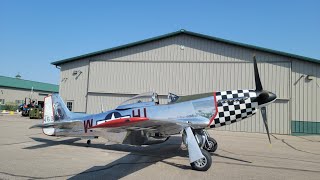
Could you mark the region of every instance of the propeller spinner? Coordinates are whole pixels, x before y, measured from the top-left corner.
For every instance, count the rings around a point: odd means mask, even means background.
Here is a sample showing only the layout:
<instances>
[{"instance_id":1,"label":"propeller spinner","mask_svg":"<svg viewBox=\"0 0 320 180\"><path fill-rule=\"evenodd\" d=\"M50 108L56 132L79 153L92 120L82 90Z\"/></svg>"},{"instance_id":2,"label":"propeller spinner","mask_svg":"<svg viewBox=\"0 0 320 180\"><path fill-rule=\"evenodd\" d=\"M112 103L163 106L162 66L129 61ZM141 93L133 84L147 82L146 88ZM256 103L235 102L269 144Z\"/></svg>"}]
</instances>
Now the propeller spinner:
<instances>
[{"instance_id":1,"label":"propeller spinner","mask_svg":"<svg viewBox=\"0 0 320 180\"><path fill-rule=\"evenodd\" d=\"M257 95L256 100L258 102L259 108L260 108L264 124L268 137L270 143L271 145L271 142L268 125L267 120L267 113L266 108L265 106L273 102L278 97L274 93L264 90L261 82L257 65L256 59L255 55L253 58L254 64L254 72L255 78L256 90L255 91Z\"/></svg>"}]
</instances>

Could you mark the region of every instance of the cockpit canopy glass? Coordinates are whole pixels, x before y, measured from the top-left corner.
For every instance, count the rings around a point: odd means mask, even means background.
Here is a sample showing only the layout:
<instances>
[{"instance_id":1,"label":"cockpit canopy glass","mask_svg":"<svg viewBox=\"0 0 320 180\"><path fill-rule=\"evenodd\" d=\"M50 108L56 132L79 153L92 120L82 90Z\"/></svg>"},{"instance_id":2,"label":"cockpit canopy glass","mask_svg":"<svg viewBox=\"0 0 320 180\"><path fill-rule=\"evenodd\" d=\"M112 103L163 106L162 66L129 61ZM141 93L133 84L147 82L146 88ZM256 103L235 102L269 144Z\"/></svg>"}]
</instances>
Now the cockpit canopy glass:
<instances>
[{"instance_id":1,"label":"cockpit canopy glass","mask_svg":"<svg viewBox=\"0 0 320 180\"><path fill-rule=\"evenodd\" d=\"M119 106L129 105L130 104L141 103L154 102L155 104L159 104L159 99L158 94L152 91L150 92L148 92L137 95L121 103ZM169 93L168 96L168 100L167 98L168 104L170 104L175 103L179 98L180 97L172 93Z\"/></svg>"},{"instance_id":2,"label":"cockpit canopy glass","mask_svg":"<svg viewBox=\"0 0 320 180\"><path fill-rule=\"evenodd\" d=\"M158 103L159 102L157 93L150 91L152 92L148 92L137 95L121 103L120 106L131 104L137 103L154 102Z\"/></svg>"}]
</instances>

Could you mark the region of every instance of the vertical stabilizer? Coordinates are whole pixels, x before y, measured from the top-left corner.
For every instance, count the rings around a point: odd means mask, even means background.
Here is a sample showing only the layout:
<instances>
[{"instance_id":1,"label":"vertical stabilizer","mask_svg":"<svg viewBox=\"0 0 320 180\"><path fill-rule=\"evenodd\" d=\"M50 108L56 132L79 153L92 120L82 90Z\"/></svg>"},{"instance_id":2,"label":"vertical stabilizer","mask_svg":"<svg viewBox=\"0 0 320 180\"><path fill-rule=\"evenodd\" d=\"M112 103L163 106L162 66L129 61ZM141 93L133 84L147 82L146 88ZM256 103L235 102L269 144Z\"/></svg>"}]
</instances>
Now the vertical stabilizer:
<instances>
[{"instance_id":1,"label":"vertical stabilizer","mask_svg":"<svg viewBox=\"0 0 320 180\"><path fill-rule=\"evenodd\" d=\"M47 96L49 97L45 97L44 102L44 117L43 121L44 125L46 123L50 123L54 122L53 107L53 103L52 96ZM43 133L47 135L53 136L55 133L55 129L51 127L49 128L43 128Z\"/></svg>"},{"instance_id":2,"label":"vertical stabilizer","mask_svg":"<svg viewBox=\"0 0 320 180\"><path fill-rule=\"evenodd\" d=\"M59 121L67 120L71 118L72 114L66 106L61 98L58 94L54 94L49 96L44 99L44 118L43 123L51 123ZM52 136L56 135L55 134L55 129L50 127L51 128L43 128L43 130L44 134Z\"/></svg>"}]
</instances>

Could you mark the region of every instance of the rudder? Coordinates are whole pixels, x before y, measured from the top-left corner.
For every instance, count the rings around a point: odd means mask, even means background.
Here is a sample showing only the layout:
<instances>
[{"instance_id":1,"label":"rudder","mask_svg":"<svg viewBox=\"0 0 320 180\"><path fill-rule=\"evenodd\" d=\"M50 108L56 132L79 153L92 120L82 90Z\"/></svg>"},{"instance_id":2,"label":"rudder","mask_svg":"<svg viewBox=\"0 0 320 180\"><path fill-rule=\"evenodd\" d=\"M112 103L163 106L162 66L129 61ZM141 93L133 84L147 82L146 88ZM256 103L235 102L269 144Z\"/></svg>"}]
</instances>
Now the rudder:
<instances>
[{"instance_id":1,"label":"rudder","mask_svg":"<svg viewBox=\"0 0 320 180\"><path fill-rule=\"evenodd\" d=\"M43 118L44 117L43 121L44 125L46 123L50 123L54 122L53 109L53 104L52 97L51 95L49 96L44 98L44 114ZM44 134L51 136L54 136L55 134L55 129L51 127L49 128L44 128L42 129Z\"/></svg>"},{"instance_id":2,"label":"rudder","mask_svg":"<svg viewBox=\"0 0 320 180\"><path fill-rule=\"evenodd\" d=\"M43 123L50 123L58 121L62 121L65 120L70 119L71 115L71 113L64 103L61 98L58 94L52 94L54 95L50 95L44 99L44 116ZM43 128L43 133L50 136L54 136L55 134L55 128L51 127L49 128Z\"/></svg>"}]
</instances>

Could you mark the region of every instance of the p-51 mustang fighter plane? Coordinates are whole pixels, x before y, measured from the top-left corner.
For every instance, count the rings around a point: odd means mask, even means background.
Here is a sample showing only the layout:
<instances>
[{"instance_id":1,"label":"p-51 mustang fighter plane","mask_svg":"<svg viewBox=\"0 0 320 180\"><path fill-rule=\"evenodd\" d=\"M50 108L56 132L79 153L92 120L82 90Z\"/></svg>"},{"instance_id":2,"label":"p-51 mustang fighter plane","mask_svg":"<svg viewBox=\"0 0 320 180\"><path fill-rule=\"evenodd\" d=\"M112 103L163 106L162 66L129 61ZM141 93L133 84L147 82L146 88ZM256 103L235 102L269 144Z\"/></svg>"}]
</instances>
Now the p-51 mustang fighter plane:
<instances>
[{"instance_id":1,"label":"p-51 mustang fighter plane","mask_svg":"<svg viewBox=\"0 0 320 180\"><path fill-rule=\"evenodd\" d=\"M168 104L159 104L158 98L156 93L147 93L136 96L126 101L113 110L97 114L81 114L70 112L57 93L45 98L44 115L44 120L42 124L35 125L30 128L42 128L45 135L54 136L66 136L88 138L87 144L90 144L90 139L98 137L103 137L111 141L134 145L147 145L165 142L170 136L181 133L183 143L187 146L191 165L194 170L205 171L209 169L212 163L210 152L214 152L217 148L217 142L207 134L206 129L219 127L238 122L255 114L259 108L262 114L263 121L271 144L267 122L266 111L265 106L275 101L276 95L263 89L260 79L255 56L254 58L254 70L256 90L244 89L240 90L218 91L214 92L180 97L170 93L168 97Z\"/></svg>"}]
</instances>

